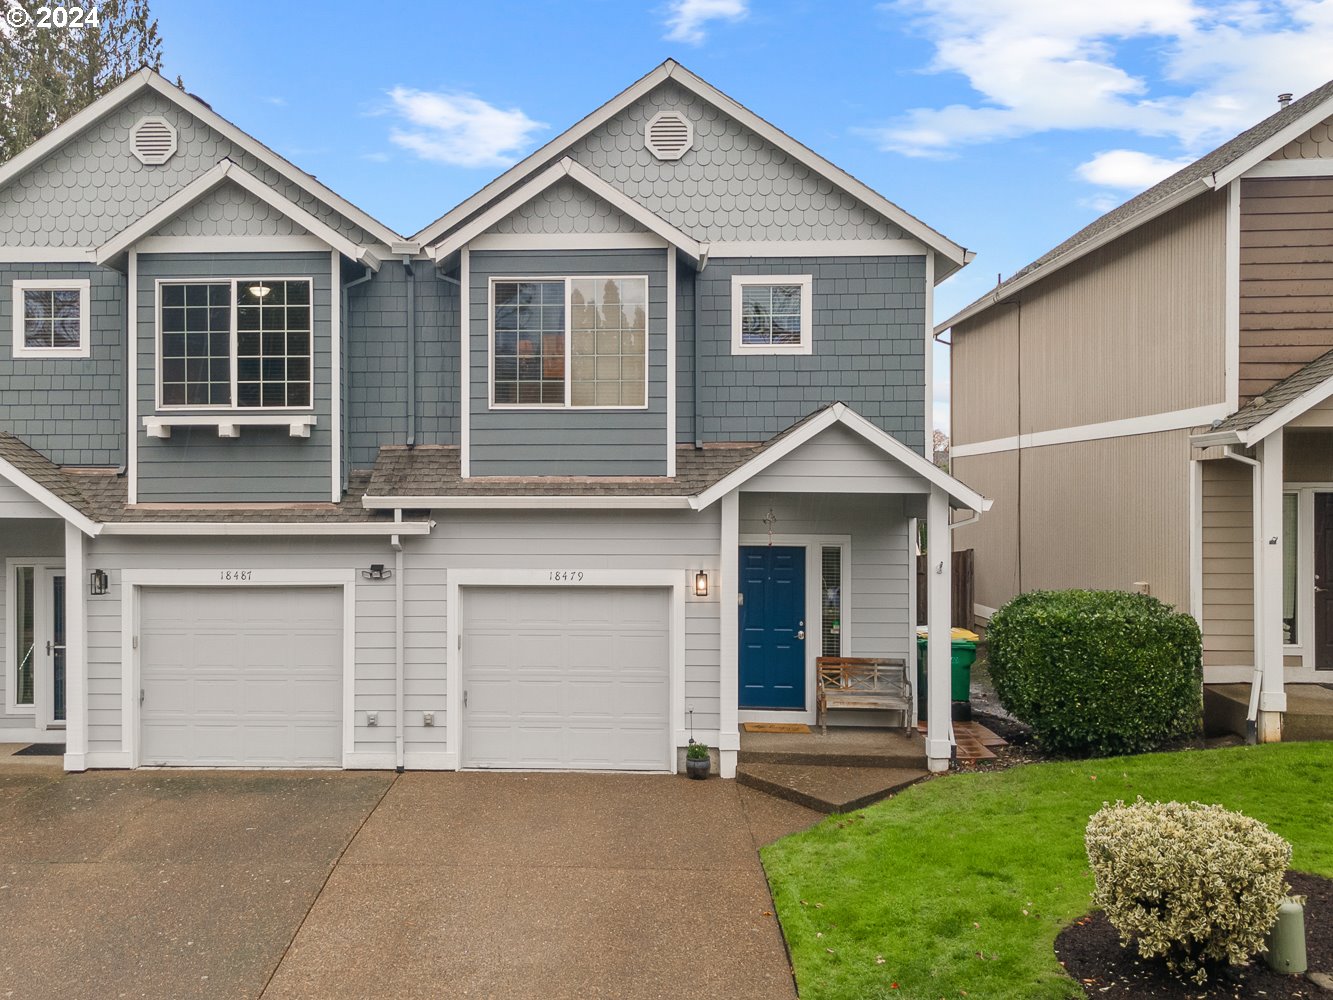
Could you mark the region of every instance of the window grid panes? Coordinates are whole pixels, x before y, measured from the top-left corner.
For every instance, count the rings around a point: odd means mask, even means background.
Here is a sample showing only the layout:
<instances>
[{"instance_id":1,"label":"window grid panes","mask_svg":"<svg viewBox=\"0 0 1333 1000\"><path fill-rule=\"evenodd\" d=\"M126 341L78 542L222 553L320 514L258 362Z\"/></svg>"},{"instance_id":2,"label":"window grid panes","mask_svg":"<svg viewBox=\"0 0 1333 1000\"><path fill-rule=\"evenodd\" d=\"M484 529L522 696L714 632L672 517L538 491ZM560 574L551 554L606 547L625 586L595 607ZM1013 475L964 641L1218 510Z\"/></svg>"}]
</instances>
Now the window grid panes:
<instances>
[{"instance_id":1,"label":"window grid panes","mask_svg":"<svg viewBox=\"0 0 1333 1000\"><path fill-rule=\"evenodd\" d=\"M161 327L162 403L168 406L193 405L229 405L231 401L230 335L231 321L231 283L210 283L206 284L169 284L162 287Z\"/></svg>"},{"instance_id":2,"label":"window grid panes","mask_svg":"<svg viewBox=\"0 0 1333 1000\"><path fill-rule=\"evenodd\" d=\"M1297 583L1298 561L1298 496L1293 493L1285 493L1283 497L1283 607L1282 613L1284 644L1295 644L1298 640Z\"/></svg>"},{"instance_id":3,"label":"window grid panes","mask_svg":"<svg viewBox=\"0 0 1333 1000\"><path fill-rule=\"evenodd\" d=\"M559 405L565 404L565 282L561 280L498 282L494 283L494 401L498 404Z\"/></svg>"},{"instance_id":4,"label":"window grid panes","mask_svg":"<svg viewBox=\"0 0 1333 1000\"><path fill-rule=\"evenodd\" d=\"M237 402L240 407L301 407L311 405L311 310L309 281L239 282L237 290Z\"/></svg>"},{"instance_id":5,"label":"window grid panes","mask_svg":"<svg viewBox=\"0 0 1333 1000\"><path fill-rule=\"evenodd\" d=\"M572 337L571 362L571 402L573 406L643 406L646 400L646 348L647 326L646 280L634 278L571 279Z\"/></svg>"},{"instance_id":6,"label":"window grid panes","mask_svg":"<svg viewBox=\"0 0 1333 1000\"><path fill-rule=\"evenodd\" d=\"M80 347L82 297L79 288L47 288L43 289L24 289L23 294L23 316L24 346L33 349L76 349Z\"/></svg>"},{"instance_id":7,"label":"window grid panes","mask_svg":"<svg viewBox=\"0 0 1333 1000\"><path fill-rule=\"evenodd\" d=\"M842 571L841 548L836 546L824 546L821 553L821 656L842 656L841 617L841 579Z\"/></svg>"},{"instance_id":8,"label":"window grid panes","mask_svg":"<svg viewBox=\"0 0 1333 1000\"><path fill-rule=\"evenodd\" d=\"M15 612L14 631L16 674L16 704L25 706L34 704L35 663L34 658L35 632L35 569L31 566L17 566L15 570L14 586L15 590L14 602Z\"/></svg>"},{"instance_id":9,"label":"window grid panes","mask_svg":"<svg viewBox=\"0 0 1333 1000\"><path fill-rule=\"evenodd\" d=\"M745 346L777 346L796 347L801 344L802 287L797 284L775 284L771 285L747 284L742 287L741 344Z\"/></svg>"}]
</instances>

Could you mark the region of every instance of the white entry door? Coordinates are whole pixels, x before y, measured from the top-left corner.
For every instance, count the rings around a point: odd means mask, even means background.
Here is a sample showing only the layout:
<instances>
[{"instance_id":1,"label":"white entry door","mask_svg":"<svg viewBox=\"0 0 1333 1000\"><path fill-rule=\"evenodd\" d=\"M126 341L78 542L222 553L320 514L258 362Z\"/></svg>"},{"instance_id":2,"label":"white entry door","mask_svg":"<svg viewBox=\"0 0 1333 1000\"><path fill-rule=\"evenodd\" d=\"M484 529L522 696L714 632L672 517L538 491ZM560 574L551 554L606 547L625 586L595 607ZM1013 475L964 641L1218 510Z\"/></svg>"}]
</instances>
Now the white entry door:
<instances>
[{"instance_id":1,"label":"white entry door","mask_svg":"<svg viewBox=\"0 0 1333 1000\"><path fill-rule=\"evenodd\" d=\"M142 590L140 637L140 763L147 765L263 767L339 766L341 762L343 647L342 589L303 587L225 588L174 587Z\"/></svg>"},{"instance_id":2,"label":"white entry door","mask_svg":"<svg viewBox=\"0 0 1333 1000\"><path fill-rule=\"evenodd\" d=\"M673 770L673 751L669 744L670 602L668 590L639 588L476 587L462 591L463 767L575 770Z\"/></svg>"}]
</instances>

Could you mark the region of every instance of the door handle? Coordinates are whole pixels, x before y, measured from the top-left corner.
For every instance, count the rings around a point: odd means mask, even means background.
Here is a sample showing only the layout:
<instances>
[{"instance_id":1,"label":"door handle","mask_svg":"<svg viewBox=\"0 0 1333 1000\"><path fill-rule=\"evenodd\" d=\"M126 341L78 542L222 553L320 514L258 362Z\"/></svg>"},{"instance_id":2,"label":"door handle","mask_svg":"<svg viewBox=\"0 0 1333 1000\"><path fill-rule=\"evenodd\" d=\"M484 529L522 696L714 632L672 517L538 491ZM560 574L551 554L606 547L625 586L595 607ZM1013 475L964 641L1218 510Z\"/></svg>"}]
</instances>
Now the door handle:
<instances>
[{"instance_id":1,"label":"door handle","mask_svg":"<svg viewBox=\"0 0 1333 1000\"><path fill-rule=\"evenodd\" d=\"M47 640L45 644L46 652L47 656L51 655L53 647L51 641Z\"/></svg>"},{"instance_id":2,"label":"door handle","mask_svg":"<svg viewBox=\"0 0 1333 1000\"><path fill-rule=\"evenodd\" d=\"M467 690L463 690L463 707L466 708L468 704L468 694Z\"/></svg>"},{"instance_id":3,"label":"door handle","mask_svg":"<svg viewBox=\"0 0 1333 1000\"><path fill-rule=\"evenodd\" d=\"M799 640L805 640L805 633L803 629L797 632L796 637Z\"/></svg>"}]
</instances>

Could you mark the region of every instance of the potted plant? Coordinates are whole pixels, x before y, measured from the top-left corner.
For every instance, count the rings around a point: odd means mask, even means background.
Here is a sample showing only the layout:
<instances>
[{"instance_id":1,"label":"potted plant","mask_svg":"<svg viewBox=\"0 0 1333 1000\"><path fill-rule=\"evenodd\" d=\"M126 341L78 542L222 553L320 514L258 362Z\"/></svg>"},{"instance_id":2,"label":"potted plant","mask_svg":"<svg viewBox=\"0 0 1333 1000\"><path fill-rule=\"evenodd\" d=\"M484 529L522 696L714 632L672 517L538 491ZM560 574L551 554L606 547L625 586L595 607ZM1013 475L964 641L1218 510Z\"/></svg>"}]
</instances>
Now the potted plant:
<instances>
[{"instance_id":1,"label":"potted plant","mask_svg":"<svg viewBox=\"0 0 1333 1000\"><path fill-rule=\"evenodd\" d=\"M686 752L686 773L691 779L702 780L708 777L711 766L711 758L709 749L706 744L696 742L691 739Z\"/></svg>"}]
</instances>

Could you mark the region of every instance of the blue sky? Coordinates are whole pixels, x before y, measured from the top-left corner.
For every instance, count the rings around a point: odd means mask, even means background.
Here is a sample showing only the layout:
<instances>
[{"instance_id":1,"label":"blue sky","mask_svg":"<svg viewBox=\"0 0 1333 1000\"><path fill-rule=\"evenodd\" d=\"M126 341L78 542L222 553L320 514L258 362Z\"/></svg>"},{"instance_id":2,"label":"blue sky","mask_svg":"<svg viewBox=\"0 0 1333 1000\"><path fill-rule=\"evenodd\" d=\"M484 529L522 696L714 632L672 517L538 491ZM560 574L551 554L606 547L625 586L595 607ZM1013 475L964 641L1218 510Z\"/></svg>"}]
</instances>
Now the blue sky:
<instances>
[{"instance_id":1,"label":"blue sky","mask_svg":"<svg viewBox=\"0 0 1333 1000\"><path fill-rule=\"evenodd\" d=\"M937 291L937 319L945 317L1107 209L1275 110L1278 92L1305 93L1333 74L1333 0L889 0L707 0L523 2L500 0L403 4L153 0L164 39L165 70L227 117L399 232L411 234L670 56L978 255L975 262ZM946 423L948 379L941 379L937 415Z\"/></svg>"}]
</instances>

